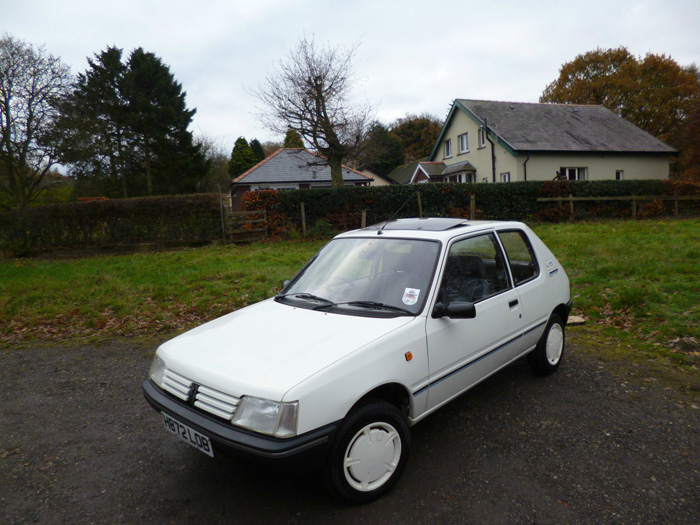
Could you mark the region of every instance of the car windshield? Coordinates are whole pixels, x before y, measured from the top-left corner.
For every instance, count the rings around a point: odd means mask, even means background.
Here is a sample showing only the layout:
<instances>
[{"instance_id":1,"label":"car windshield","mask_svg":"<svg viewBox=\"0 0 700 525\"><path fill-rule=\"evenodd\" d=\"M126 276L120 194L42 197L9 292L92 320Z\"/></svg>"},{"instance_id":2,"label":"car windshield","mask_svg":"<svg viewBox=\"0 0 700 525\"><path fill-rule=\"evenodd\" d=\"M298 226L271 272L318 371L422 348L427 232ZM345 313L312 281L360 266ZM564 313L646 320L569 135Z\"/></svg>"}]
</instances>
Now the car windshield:
<instances>
[{"instance_id":1,"label":"car windshield","mask_svg":"<svg viewBox=\"0 0 700 525\"><path fill-rule=\"evenodd\" d=\"M291 301L309 308L334 310L361 315L415 315L421 311L430 285L440 247L439 242L408 239L374 238L334 239L320 251L316 256L276 298L281 301Z\"/></svg>"}]
</instances>

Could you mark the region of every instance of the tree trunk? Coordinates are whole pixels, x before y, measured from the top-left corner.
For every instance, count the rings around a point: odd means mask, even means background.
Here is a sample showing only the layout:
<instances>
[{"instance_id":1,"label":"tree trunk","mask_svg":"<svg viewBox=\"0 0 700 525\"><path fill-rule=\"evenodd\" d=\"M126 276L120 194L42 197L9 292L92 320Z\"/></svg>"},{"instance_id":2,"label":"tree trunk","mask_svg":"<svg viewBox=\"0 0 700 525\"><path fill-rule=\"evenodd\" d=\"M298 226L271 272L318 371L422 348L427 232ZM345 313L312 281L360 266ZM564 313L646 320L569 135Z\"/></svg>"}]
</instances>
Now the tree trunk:
<instances>
[{"instance_id":1,"label":"tree trunk","mask_svg":"<svg viewBox=\"0 0 700 525\"><path fill-rule=\"evenodd\" d=\"M343 187L344 185L342 174L342 156L337 154L331 153L328 156L328 160L331 171L331 177L332 187Z\"/></svg>"},{"instance_id":2,"label":"tree trunk","mask_svg":"<svg viewBox=\"0 0 700 525\"><path fill-rule=\"evenodd\" d=\"M153 188L151 168L151 162L149 146L148 138L144 137L145 166L147 183L147 188L149 196L153 195Z\"/></svg>"}]
</instances>

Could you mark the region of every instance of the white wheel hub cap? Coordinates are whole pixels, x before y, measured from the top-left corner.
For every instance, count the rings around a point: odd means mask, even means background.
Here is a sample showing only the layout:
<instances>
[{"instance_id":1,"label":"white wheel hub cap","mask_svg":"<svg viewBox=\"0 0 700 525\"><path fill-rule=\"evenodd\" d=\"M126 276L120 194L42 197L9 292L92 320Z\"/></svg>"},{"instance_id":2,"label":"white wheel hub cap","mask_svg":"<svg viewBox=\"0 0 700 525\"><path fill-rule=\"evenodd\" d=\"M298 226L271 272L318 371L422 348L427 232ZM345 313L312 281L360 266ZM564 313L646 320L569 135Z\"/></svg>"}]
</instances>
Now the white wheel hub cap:
<instances>
[{"instance_id":1,"label":"white wheel hub cap","mask_svg":"<svg viewBox=\"0 0 700 525\"><path fill-rule=\"evenodd\" d=\"M389 480L399 464L401 456L402 445L400 436L393 426L384 422L375 422L367 425L357 432L348 445L343 460L343 469L346 481L356 490L365 492L374 490L382 486Z\"/></svg>"},{"instance_id":2,"label":"white wheel hub cap","mask_svg":"<svg viewBox=\"0 0 700 525\"><path fill-rule=\"evenodd\" d=\"M564 338L564 333L562 327L557 322L551 326L547 337L546 346L546 355L548 362L552 365L556 365L560 359L562 354Z\"/></svg>"}]
</instances>

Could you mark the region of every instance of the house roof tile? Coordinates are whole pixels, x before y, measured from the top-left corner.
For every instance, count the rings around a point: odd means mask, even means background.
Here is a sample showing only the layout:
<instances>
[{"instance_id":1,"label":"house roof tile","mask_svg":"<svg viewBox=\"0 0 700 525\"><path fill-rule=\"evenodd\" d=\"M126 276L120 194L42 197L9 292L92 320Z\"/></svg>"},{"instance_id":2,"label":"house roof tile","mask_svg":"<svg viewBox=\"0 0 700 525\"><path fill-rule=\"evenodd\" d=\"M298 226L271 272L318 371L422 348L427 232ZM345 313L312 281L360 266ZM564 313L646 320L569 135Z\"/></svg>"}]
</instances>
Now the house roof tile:
<instances>
[{"instance_id":1,"label":"house roof tile","mask_svg":"<svg viewBox=\"0 0 700 525\"><path fill-rule=\"evenodd\" d=\"M419 165L427 175L431 177L437 175L441 175L446 165L442 162L421 162Z\"/></svg>"},{"instance_id":2,"label":"house roof tile","mask_svg":"<svg viewBox=\"0 0 700 525\"><path fill-rule=\"evenodd\" d=\"M232 184L246 184L297 183L331 182L331 170L325 158L305 149L292 149L284 148L277 151L245 172L234 180ZM343 180L347 182L367 182L373 178L343 165L342 168Z\"/></svg>"},{"instance_id":3,"label":"house roof tile","mask_svg":"<svg viewBox=\"0 0 700 525\"><path fill-rule=\"evenodd\" d=\"M563 104L547 104L485 101L464 99L457 99L456 104L469 112L482 124L487 120L489 129L494 132L515 151L650 153L675 153L674 149L645 131L617 115L603 106Z\"/></svg>"},{"instance_id":4,"label":"house roof tile","mask_svg":"<svg viewBox=\"0 0 700 525\"><path fill-rule=\"evenodd\" d=\"M409 184L412 178L419 163L427 159L419 159L398 167L391 171L389 177L395 181L400 184Z\"/></svg>"}]
</instances>

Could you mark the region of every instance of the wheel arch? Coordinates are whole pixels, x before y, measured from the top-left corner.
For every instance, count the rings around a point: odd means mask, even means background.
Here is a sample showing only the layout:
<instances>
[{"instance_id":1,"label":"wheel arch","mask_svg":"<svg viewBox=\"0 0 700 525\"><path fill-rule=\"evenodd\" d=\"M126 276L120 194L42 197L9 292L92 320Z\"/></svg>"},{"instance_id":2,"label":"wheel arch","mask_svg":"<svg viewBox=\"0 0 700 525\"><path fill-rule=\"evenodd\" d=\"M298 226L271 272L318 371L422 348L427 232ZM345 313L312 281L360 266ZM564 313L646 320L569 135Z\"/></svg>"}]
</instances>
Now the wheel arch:
<instances>
[{"instance_id":1,"label":"wheel arch","mask_svg":"<svg viewBox=\"0 0 700 525\"><path fill-rule=\"evenodd\" d=\"M402 385L398 383L387 383L374 388L362 396L351 408L348 412L348 414L357 409L368 404L378 401L383 401L396 407L407 419L411 410L411 396L407 389Z\"/></svg>"},{"instance_id":2,"label":"wheel arch","mask_svg":"<svg viewBox=\"0 0 700 525\"><path fill-rule=\"evenodd\" d=\"M554 309L552 313L554 314L558 314L562 320L565 326L566 326L568 320L570 309L567 305L563 304L560 304Z\"/></svg>"}]
</instances>

